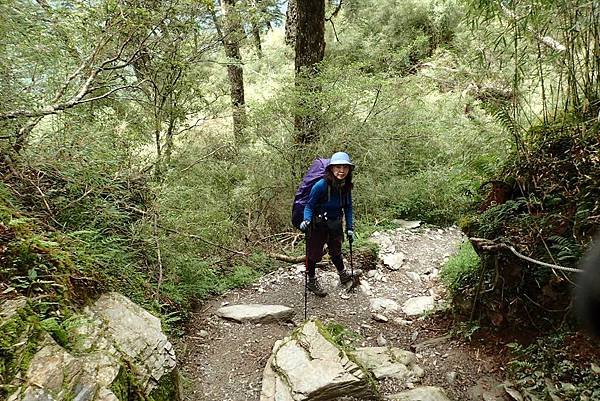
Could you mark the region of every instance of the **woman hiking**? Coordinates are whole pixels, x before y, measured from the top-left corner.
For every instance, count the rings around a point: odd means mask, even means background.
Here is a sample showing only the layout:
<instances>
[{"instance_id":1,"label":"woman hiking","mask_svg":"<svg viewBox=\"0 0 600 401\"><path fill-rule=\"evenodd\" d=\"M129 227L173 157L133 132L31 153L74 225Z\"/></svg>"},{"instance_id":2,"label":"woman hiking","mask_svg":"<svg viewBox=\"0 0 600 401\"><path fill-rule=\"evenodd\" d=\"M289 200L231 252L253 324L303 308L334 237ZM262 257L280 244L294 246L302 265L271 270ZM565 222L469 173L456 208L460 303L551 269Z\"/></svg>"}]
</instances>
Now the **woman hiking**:
<instances>
[{"instance_id":1,"label":"woman hiking","mask_svg":"<svg viewBox=\"0 0 600 401\"><path fill-rule=\"evenodd\" d=\"M355 167L347 153L339 152L333 154L326 169L325 176L315 183L310 192L308 201L304 209L303 220L300 224L300 229L307 234L306 266L308 277L307 289L316 295L322 297L328 295L316 278L316 265L322 258L324 245L327 244L330 257L337 270L342 285L353 280L353 276L346 271L343 260L342 251L342 244L344 235L342 218L345 218L346 234L348 241L353 242L353 216L351 191L353 187L352 180L352 172Z\"/></svg>"}]
</instances>

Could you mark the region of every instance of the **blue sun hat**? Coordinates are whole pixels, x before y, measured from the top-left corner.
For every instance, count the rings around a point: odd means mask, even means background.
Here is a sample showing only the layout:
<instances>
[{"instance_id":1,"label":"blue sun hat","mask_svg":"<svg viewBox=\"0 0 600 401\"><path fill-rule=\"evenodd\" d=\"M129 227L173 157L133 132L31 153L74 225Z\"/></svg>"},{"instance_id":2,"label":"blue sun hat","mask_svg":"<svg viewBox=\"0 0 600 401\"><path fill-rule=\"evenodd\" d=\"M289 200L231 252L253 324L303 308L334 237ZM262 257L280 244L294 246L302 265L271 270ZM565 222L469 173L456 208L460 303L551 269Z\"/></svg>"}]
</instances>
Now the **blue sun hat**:
<instances>
[{"instance_id":1,"label":"blue sun hat","mask_svg":"<svg viewBox=\"0 0 600 401\"><path fill-rule=\"evenodd\" d=\"M347 153L343 152L336 152L331 156L329 165L347 165L351 167L352 170L355 166L351 161L350 157Z\"/></svg>"}]
</instances>

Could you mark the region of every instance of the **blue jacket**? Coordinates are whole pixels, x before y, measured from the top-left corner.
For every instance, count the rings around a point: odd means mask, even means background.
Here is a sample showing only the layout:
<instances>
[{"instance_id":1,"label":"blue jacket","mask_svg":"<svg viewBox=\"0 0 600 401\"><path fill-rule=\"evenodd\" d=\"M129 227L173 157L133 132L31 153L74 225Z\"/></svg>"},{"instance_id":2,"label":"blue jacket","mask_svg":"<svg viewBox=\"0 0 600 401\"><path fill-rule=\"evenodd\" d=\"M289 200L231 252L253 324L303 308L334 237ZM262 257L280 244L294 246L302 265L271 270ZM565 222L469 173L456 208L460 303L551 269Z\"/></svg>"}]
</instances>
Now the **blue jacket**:
<instances>
[{"instance_id":1,"label":"blue jacket","mask_svg":"<svg viewBox=\"0 0 600 401\"><path fill-rule=\"evenodd\" d=\"M304 212L304 220L312 221L313 215L327 213L327 218L331 220L340 219L342 216L342 209L346 222L346 230L353 230L353 220L352 197L350 191L344 197L339 188L331 187L329 191L327 181L323 178L314 184L310 193L308 202L305 207Z\"/></svg>"}]
</instances>

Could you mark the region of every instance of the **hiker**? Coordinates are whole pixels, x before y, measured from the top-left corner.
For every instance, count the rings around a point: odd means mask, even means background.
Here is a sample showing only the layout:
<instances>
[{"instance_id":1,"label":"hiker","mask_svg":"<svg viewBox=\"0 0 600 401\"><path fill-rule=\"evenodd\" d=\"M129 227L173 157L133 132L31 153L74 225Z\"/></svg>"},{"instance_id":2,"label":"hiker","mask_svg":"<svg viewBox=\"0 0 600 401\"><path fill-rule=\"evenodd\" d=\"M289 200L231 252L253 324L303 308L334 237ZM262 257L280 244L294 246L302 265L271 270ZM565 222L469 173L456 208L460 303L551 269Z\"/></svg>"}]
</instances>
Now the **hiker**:
<instances>
[{"instance_id":1,"label":"hiker","mask_svg":"<svg viewBox=\"0 0 600 401\"><path fill-rule=\"evenodd\" d=\"M316 182L311 189L308 201L304 207L303 220L298 227L307 234L306 265L308 277L307 289L316 295L322 297L328 295L316 278L316 264L322 260L324 245L327 244L330 257L337 270L342 285L353 280L353 276L345 268L342 253L342 244L344 236L342 217L345 217L346 235L349 242L353 242L353 216L351 191L353 187L352 180L352 172L355 167L347 153L339 152L333 154L325 171L325 176Z\"/></svg>"}]
</instances>

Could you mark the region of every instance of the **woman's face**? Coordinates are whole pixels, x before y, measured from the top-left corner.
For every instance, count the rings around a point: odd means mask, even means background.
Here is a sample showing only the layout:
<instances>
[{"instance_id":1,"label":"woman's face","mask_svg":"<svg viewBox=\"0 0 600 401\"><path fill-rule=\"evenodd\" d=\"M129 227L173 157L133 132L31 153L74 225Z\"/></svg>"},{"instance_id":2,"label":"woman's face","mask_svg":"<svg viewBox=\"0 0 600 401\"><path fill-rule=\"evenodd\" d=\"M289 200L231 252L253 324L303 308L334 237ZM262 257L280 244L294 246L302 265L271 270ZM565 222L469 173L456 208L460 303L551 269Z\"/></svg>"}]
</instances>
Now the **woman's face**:
<instances>
[{"instance_id":1,"label":"woman's face","mask_svg":"<svg viewBox=\"0 0 600 401\"><path fill-rule=\"evenodd\" d=\"M348 174L350 170L350 166L348 165L332 165L331 168L333 176L338 180L342 180L345 179Z\"/></svg>"}]
</instances>

